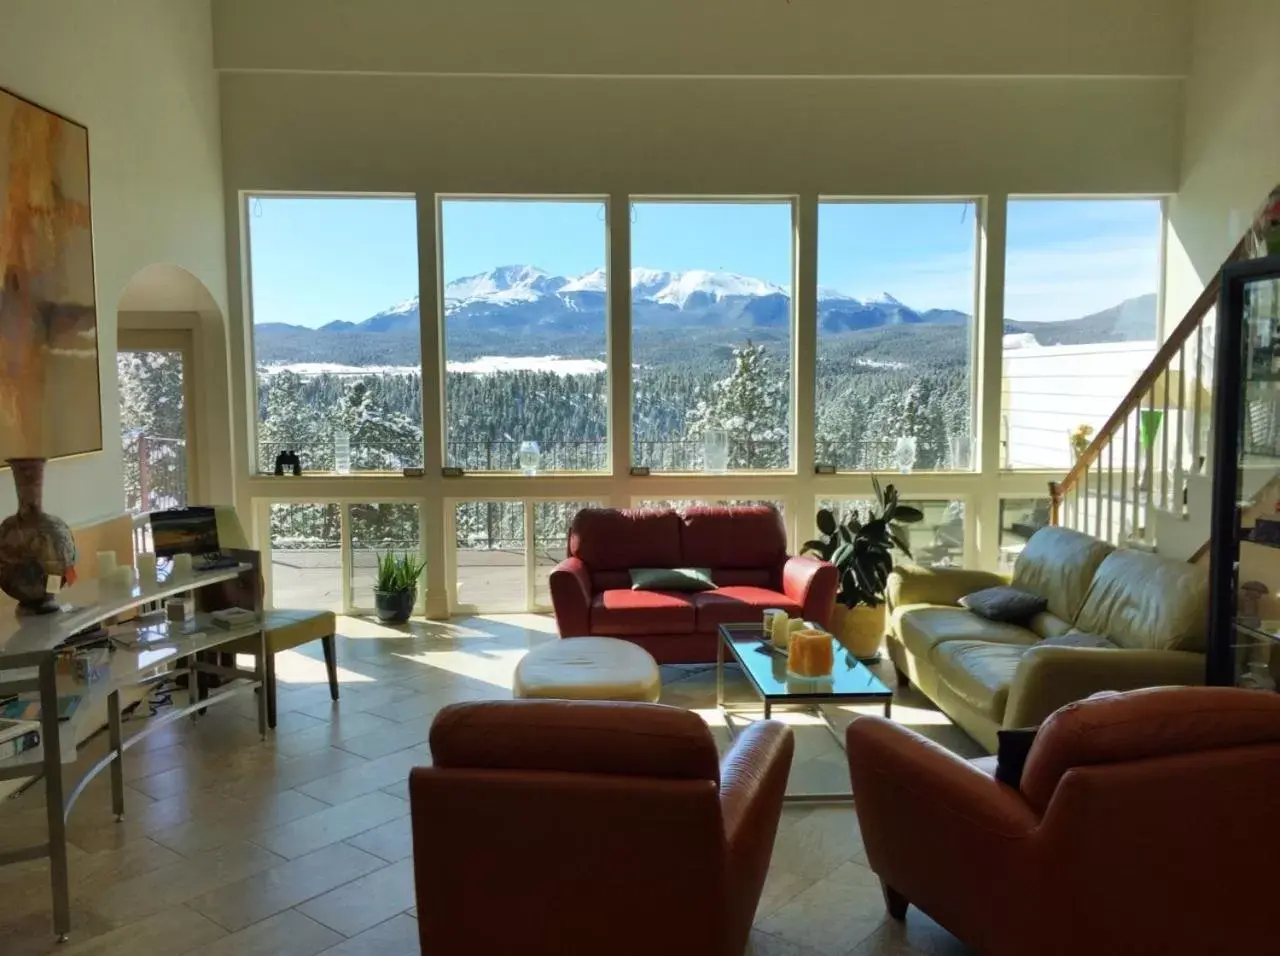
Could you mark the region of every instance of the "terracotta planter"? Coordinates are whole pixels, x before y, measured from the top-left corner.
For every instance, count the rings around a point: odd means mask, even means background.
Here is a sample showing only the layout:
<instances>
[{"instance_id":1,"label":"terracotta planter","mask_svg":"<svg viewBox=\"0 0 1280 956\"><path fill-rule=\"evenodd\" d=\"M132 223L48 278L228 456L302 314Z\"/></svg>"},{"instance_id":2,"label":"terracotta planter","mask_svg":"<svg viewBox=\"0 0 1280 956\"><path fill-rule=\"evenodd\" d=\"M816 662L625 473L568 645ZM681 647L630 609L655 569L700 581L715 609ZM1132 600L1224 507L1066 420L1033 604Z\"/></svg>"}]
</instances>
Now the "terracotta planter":
<instances>
[{"instance_id":1,"label":"terracotta planter","mask_svg":"<svg viewBox=\"0 0 1280 956\"><path fill-rule=\"evenodd\" d=\"M858 606L850 609L837 602L832 617L832 632L844 647L860 660L875 660L879 658L885 632L886 613L884 604L874 607Z\"/></svg>"},{"instance_id":2,"label":"terracotta planter","mask_svg":"<svg viewBox=\"0 0 1280 956\"><path fill-rule=\"evenodd\" d=\"M18 500L18 511L0 523L0 589L18 602L20 611L44 613L58 609L54 597L46 588L47 578L55 577L65 584L73 580L76 549L70 528L61 519L43 512L43 477L45 460L37 458L9 459Z\"/></svg>"}]
</instances>

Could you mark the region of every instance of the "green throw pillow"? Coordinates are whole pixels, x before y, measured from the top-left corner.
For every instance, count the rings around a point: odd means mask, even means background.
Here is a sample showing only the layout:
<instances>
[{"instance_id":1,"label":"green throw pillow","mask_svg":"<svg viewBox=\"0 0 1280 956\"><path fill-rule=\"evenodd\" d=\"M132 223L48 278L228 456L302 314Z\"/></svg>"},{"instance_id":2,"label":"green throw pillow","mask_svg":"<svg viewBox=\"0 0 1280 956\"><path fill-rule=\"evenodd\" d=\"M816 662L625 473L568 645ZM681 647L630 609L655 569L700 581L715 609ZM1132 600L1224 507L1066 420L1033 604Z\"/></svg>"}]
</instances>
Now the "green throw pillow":
<instances>
[{"instance_id":1,"label":"green throw pillow","mask_svg":"<svg viewBox=\"0 0 1280 956\"><path fill-rule=\"evenodd\" d=\"M710 568L638 568L629 570L633 590L668 590L692 592L714 589L715 585L711 577Z\"/></svg>"}]
</instances>

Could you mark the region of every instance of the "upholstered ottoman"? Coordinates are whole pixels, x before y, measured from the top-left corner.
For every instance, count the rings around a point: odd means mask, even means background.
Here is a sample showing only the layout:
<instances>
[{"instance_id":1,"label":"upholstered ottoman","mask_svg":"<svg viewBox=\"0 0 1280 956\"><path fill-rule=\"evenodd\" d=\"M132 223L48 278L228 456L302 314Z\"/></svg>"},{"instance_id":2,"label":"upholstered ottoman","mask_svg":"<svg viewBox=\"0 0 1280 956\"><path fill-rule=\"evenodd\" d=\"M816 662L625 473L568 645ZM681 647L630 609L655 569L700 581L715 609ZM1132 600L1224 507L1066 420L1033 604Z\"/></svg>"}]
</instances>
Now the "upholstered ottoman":
<instances>
[{"instance_id":1,"label":"upholstered ottoman","mask_svg":"<svg viewBox=\"0 0 1280 956\"><path fill-rule=\"evenodd\" d=\"M657 702L661 689L658 666L648 652L632 642L604 637L576 637L561 639L532 649L516 666L512 695L517 698L541 698Z\"/></svg>"}]
</instances>

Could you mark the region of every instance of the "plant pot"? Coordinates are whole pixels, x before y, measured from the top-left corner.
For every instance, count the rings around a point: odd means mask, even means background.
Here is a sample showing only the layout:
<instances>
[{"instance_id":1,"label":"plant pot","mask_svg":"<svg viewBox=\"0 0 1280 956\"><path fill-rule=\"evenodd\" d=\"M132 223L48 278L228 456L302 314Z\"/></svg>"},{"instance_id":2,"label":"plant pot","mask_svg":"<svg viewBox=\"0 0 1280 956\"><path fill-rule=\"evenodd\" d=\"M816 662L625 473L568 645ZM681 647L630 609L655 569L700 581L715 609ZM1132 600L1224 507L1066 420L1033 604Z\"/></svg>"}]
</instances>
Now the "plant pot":
<instances>
[{"instance_id":1,"label":"plant pot","mask_svg":"<svg viewBox=\"0 0 1280 956\"><path fill-rule=\"evenodd\" d=\"M43 479L45 460L36 458L9 459L18 500L17 512L0 523L0 589L18 602L20 612L45 613L57 610L56 598L47 590L47 578L54 578L65 584L73 580L77 549L70 529L64 521L43 511Z\"/></svg>"},{"instance_id":2,"label":"plant pot","mask_svg":"<svg viewBox=\"0 0 1280 956\"><path fill-rule=\"evenodd\" d=\"M832 632L843 646L858 659L866 661L879 659L885 631L886 608L883 604L876 607L858 606L849 608L837 603L832 616Z\"/></svg>"},{"instance_id":3,"label":"plant pot","mask_svg":"<svg viewBox=\"0 0 1280 956\"><path fill-rule=\"evenodd\" d=\"M416 588L403 591L395 591L391 592L375 590L375 608L379 620L385 623L405 623L411 615L416 599Z\"/></svg>"}]
</instances>

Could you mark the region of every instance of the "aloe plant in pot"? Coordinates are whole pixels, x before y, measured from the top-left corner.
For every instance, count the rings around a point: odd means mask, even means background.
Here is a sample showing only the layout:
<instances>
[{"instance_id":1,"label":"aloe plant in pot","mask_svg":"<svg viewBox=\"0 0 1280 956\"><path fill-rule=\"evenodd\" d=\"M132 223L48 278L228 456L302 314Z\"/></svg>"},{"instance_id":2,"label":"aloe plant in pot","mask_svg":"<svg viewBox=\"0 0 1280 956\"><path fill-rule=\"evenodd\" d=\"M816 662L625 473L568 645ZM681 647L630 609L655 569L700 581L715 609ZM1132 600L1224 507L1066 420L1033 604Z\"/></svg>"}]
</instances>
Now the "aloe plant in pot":
<instances>
[{"instance_id":1,"label":"aloe plant in pot","mask_svg":"<svg viewBox=\"0 0 1280 956\"><path fill-rule=\"evenodd\" d=\"M398 553L388 552L378 556L378 572L375 587L375 606L378 618L385 623L404 623L411 615L416 600L418 583L426 563L405 552Z\"/></svg>"},{"instance_id":2,"label":"aloe plant in pot","mask_svg":"<svg viewBox=\"0 0 1280 956\"><path fill-rule=\"evenodd\" d=\"M832 630L843 645L858 658L868 660L877 659L885 630L885 590L896 550L910 558L911 554L903 526L923 521L923 513L918 509L900 503L897 489L891 483L882 487L873 474L871 478L876 500L875 505L869 508L863 521L855 509L841 521L831 510L823 509L817 513L816 522L821 536L804 544L801 552L825 559L837 568L838 586Z\"/></svg>"}]
</instances>

